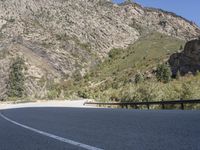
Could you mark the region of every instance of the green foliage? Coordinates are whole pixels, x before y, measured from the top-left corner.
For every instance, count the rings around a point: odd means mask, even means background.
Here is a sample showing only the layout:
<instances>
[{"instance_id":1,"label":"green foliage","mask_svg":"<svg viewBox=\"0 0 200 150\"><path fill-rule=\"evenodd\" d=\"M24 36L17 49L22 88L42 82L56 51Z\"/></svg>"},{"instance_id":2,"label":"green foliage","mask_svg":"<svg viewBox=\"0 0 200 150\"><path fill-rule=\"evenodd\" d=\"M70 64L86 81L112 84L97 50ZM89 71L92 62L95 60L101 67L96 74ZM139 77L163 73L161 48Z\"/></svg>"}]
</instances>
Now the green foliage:
<instances>
[{"instance_id":1,"label":"green foliage","mask_svg":"<svg viewBox=\"0 0 200 150\"><path fill-rule=\"evenodd\" d=\"M25 92L24 84L25 80L24 73L23 73L25 66L24 60L22 58L18 57L14 60L14 61L10 68L9 79L7 87L8 88L7 95L10 97L18 97L20 98L24 96Z\"/></svg>"},{"instance_id":2,"label":"green foliage","mask_svg":"<svg viewBox=\"0 0 200 150\"><path fill-rule=\"evenodd\" d=\"M109 54L109 58L95 68L83 78L79 78L79 73L76 73L78 78L75 79L75 83L72 87L71 93L79 97L88 98L93 98L97 100L104 101L140 101L163 100L175 100L180 99L183 92L182 87L183 78L180 78L180 80L173 80L169 82L171 78L171 71L168 65L164 64L163 68L161 64L161 82L157 81L156 77L151 74L155 67L165 59L169 57L169 55L175 53L180 47L180 45L184 44L184 41L174 38L158 33L153 33L141 38L134 44L125 49L112 49ZM198 93L195 89L195 97L198 97ZM137 69L139 73L135 73ZM147 77L144 81L144 76ZM133 84L133 82L137 84ZM196 88L192 88L193 90Z\"/></svg>"},{"instance_id":3,"label":"green foliage","mask_svg":"<svg viewBox=\"0 0 200 150\"><path fill-rule=\"evenodd\" d=\"M135 83L137 84L143 82L144 79L142 74L141 73L137 73L135 76Z\"/></svg>"},{"instance_id":4,"label":"green foliage","mask_svg":"<svg viewBox=\"0 0 200 150\"><path fill-rule=\"evenodd\" d=\"M47 92L47 96L49 100L54 100L58 98L59 98L60 91L59 91L55 89L52 89Z\"/></svg>"},{"instance_id":5,"label":"green foliage","mask_svg":"<svg viewBox=\"0 0 200 150\"><path fill-rule=\"evenodd\" d=\"M54 83L54 81L49 81L48 85L46 86L48 86L48 90L47 95L48 99L53 100L54 99L58 99L60 97L63 87L62 89L61 84L57 83Z\"/></svg>"},{"instance_id":6,"label":"green foliage","mask_svg":"<svg viewBox=\"0 0 200 150\"><path fill-rule=\"evenodd\" d=\"M148 86L144 85L146 86L142 86L138 88L134 97L134 99L139 100L144 102L154 100L155 98L154 91L155 93L154 89L151 88L153 87Z\"/></svg>"},{"instance_id":7,"label":"green foliage","mask_svg":"<svg viewBox=\"0 0 200 150\"><path fill-rule=\"evenodd\" d=\"M77 95L78 93L78 97L83 98L89 98L89 96L88 96L86 91L78 91Z\"/></svg>"},{"instance_id":8,"label":"green foliage","mask_svg":"<svg viewBox=\"0 0 200 150\"><path fill-rule=\"evenodd\" d=\"M109 58L113 58L112 59L119 55L123 50L121 49L113 49L109 52L108 56L109 54Z\"/></svg>"},{"instance_id":9,"label":"green foliage","mask_svg":"<svg viewBox=\"0 0 200 150\"><path fill-rule=\"evenodd\" d=\"M90 77L90 81L93 82L100 82L110 77L113 77L113 73L115 73L116 80L117 82L128 81L131 77L135 76L135 71L137 70L142 73L153 68L157 67L157 64L170 56L168 55L175 53L179 48L181 44L184 44L184 41L174 38L158 33L154 33L144 36L136 42L125 49L112 49L109 53L109 58L92 70L92 72L96 72L96 73L92 75L91 73ZM163 36L161 40L161 35Z\"/></svg>"},{"instance_id":10,"label":"green foliage","mask_svg":"<svg viewBox=\"0 0 200 150\"><path fill-rule=\"evenodd\" d=\"M172 81L167 83L157 82L156 78L149 79L139 83L135 84L130 83L122 84L118 82L119 86L116 88L112 87L114 82L115 84L116 80L111 78L101 82L94 84L93 82L92 87L89 83L85 82L84 86L77 85L77 89L73 91L80 97L87 98L92 98L99 101L104 102L114 101L114 102L118 101L125 102L139 102L144 101L142 102L151 101L171 100L190 99L198 99L200 96L200 76L190 76L188 77L182 77L178 80L170 80ZM171 108L173 107L169 105L167 108ZM188 106L191 108L194 108L193 104L192 106ZM80 91L78 93L78 95L76 91Z\"/></svg>"},{"instance_id":11,"label":"green foliage","mask_svg":"<svg viewBox=\"0 0 200 150\"><path fill-rule=\"evenodd\" d=\"M172 73L170 68L169 65L168 65L164 63L165 64L159 64L157 68L156 75L156 76L159 82L160 81L166 83L170 81L171 79Z\"/></svg>"},{"instance_id":12,"label":"green foliage","mask_svg":"<svg viewBox=\"0 0 200 150\"><path fill-rule=\"evenodd\" d=\"M172 96L174 100L175 99L180 98L180 91L174 88L170 83L165 84L156 81L154 76L147 79L149 80L144 80L143 72L147 71L152 71L153 68L170 54L176 52L184 42L175 38L170 37L159 33L152 33L138 40L135 44L131 45L126 49L112 49L109 53L109 58L95 68L88 74L82 79L78 72L74 73L74 79L76 84L72 85L71 91L72 95L76 95L79 97L92 98L103 101L109 100L114 101L142 101L153 100L170 99ZM175 93L170 89L175 89ZM136 73L135 70L138 70L139 73ZM132 82L137 83L132 85ZM133 77L135 77L133 81ZM172 95L170 98L170 94Z\"/></svg>"},{"instance_id":13,"label":"green foliage","mask_svg":"<svg viewBox=\"0 0 200 150\"><path fill-rule=\"evenodd\" d=\"M143 102L154 100L156 99L156 91L153 83L148 82L144 82L136 85L130 85L123 87L125 88L120 89L119 94L120 92L120 99L119 97L117 98L121 101L130 102L132 101L134 102L138 102L145 101Z\"/></svg>"},{"instance_id":14,"label":"green foliage","mask_svg":"<svg viewBox=\"0 0 200 150\"><path fill-rule=\"evenodd\" d=\"M196 76L181 77L180 72L177 72L176 79L171 80L171 70L168 64L164 64L158 65L159 64L170 55L180 49L180 45L184 45L184 41L179 40L168 36L157 33L153 33L138 40L135 44L131 45L126 49L112 49L109 54L109 58L95 68L88 74L82 79L78 79L73 86L73 90L70 92L79 97L86 98L92 98L101 102L112 101L132 102L151 101L171 100L190 99L198 99L200 96L200 79L199 72L196 73ZM155 71L156 65L157 67L156 77L151 73ZM137 69L139 73L135 73ZM171 109L171 106L167 107ZM133 84L133 82L137 84Z\"/></svg>"},{"instance_id":15,"label":"green foliage","mask_svg":"<svg viewBox=\"0 0 200 150\"><path fill-rule=\"evenodd\" d=\"M193 94L193 93L192 89L190 85L192 84L190 83L183 83L182 87L181 98L186 100L191 98Z\"/></svg>"}]
</instances>

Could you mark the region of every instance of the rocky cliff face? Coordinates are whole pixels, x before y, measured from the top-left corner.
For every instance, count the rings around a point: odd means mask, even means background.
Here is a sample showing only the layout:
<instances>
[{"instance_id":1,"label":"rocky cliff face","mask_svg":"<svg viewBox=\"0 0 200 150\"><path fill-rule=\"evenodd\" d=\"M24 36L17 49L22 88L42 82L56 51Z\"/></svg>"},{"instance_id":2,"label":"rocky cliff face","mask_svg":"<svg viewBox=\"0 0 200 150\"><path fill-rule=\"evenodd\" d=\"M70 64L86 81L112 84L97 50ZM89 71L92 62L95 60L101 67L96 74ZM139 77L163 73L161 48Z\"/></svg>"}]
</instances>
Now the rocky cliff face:
<instances>
[{"instance_id":1,"label":"rocky cliff face","mask_svg":"<svg viewBox=\"0 0 200 150\"><path fill-rule=\"evenodd\" d=\"M192 40L186 43L186 44L183 51L179 53L176 53L171 56L169 60L169 63L172 69L173 75L176 75L178 71L182 74L180 75L184 75L188 73L192 73L194 74L198 71L200 71L200 38L198 39Z\"/></svg>"},{"instance_id":2,"label":"rocky cliff face","mask_svg":"<svg viewBox=\"0 0 200 150\"><path fill-rule=\"evenodd\" d=\"M112 48L125 47L133 43L142 36L151 32L156 31L185 40L198 36L200 32L199 28L193 23L186 20L172 13L150 8L144 8L136 3L118 5L106 0L47 0L0 0L0 42L1 64L3 64L0 69L2 78L6 80L9 69L10 61L17 55L23 56L28 66L27 75L27 87L29 95L33 95L46 89L46 82L41 85L39 81L42 79L59 79L69 77L76 73L83 75L87 70L103 60L103 59ZM5 93L6 89L2 88L0 93ZM1 87L5 87L5 84L2 80Z\"/></svg>"}]
</instances>

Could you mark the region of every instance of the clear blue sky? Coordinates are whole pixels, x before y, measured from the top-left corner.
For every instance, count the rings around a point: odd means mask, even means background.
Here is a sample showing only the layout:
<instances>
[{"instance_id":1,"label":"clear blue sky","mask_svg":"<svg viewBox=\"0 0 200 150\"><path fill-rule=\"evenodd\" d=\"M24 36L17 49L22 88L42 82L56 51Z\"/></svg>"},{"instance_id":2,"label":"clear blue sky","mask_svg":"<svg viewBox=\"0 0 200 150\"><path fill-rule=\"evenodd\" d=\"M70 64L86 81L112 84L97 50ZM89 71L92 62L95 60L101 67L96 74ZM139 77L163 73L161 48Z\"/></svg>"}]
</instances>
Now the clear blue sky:
<instances>
[{"instance_id":1,"label":"clear blue sky","mask_svg":"<svg viewBox=\"0 0 200 150\"><path fill-rule=\"evenodd\" d=\"M172 12L176 13L176 14L181 16L191 21L193 21L200 26L200 0L134 0L134 2L136 2L142 5L143 6L158 8L159 8ZM123 0L113 0L114 2L119 3L123 2Z\"/></svg>"}]
</instances>

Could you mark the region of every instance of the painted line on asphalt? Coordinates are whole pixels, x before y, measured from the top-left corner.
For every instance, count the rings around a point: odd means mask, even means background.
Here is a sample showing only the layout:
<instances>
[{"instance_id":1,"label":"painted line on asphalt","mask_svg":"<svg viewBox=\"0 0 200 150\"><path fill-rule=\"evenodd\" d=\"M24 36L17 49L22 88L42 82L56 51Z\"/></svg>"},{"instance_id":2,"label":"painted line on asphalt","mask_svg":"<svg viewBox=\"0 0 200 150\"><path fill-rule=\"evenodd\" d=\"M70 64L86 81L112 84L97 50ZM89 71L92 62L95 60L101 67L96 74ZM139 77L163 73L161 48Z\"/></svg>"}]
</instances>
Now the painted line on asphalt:
<instances>
[{"instance_id":1,"label":"painted line on asphalt","mask_svg":"<svg viewBox=\"0 0 200 150\"><path fill-rule=\"evenodd\" d=\"M83 148L87 150L103 150L103 149L95 147L85 144L77 142L72 140L57 136L57 135L52 134L42 131L39 130L28 126L22 124L10 119L2 114L1 112L0 115L0 116L9 122L10 122L16 125L29 130L45 136L49 137L62 142L72 145L82 148Z\"/></svg>"}]
</instances>

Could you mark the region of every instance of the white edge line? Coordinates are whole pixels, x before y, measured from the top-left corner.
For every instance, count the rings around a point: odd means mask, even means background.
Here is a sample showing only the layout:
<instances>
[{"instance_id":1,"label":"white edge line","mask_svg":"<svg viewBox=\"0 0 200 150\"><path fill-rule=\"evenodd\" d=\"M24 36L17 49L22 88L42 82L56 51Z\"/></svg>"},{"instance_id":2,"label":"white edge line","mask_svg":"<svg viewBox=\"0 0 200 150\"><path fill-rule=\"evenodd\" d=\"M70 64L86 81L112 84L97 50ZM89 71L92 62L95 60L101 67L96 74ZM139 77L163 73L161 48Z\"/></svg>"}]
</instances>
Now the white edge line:
<instances>
[{"instance_id":1,"label":"white edge line","mask_svg":"<svg viewBox=\"0 0 200 150\"><path fill-rule=\"evenodd\" d=\"M73 145L79 147L83 148L87 150L102 150L104 149L97 148L92 146L77 142L72 140L57 136L57 135L52 134L42 131L33 128L19 123L8 118L1 113L0 112L0 116L6 120L16 125L29 130L45 136L49 137L62 142Z\"/></svg>"}]
</instances>

